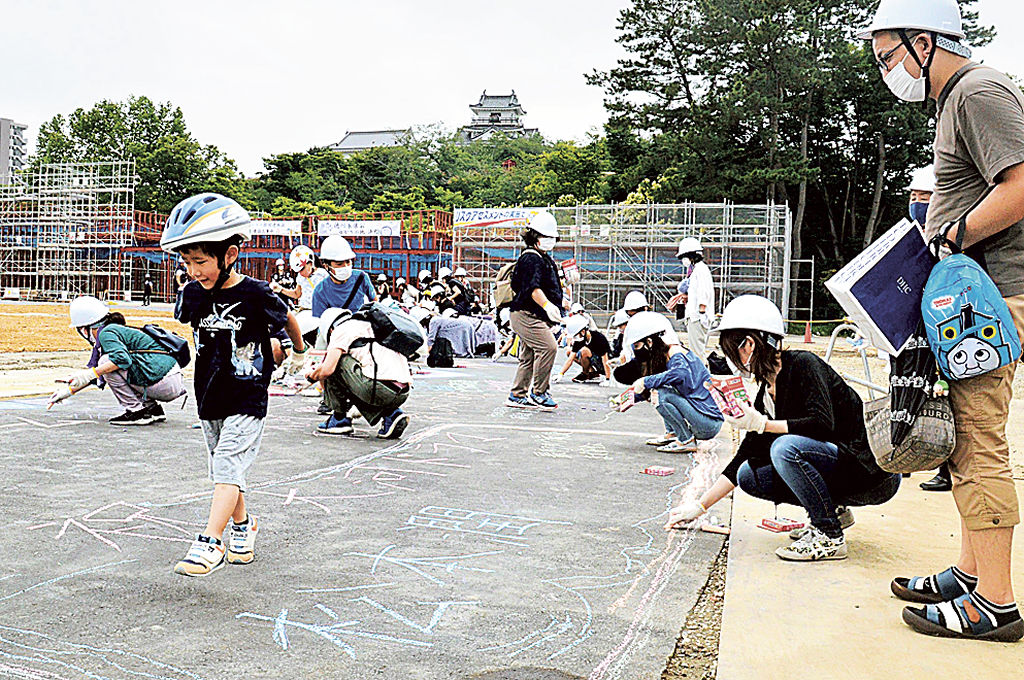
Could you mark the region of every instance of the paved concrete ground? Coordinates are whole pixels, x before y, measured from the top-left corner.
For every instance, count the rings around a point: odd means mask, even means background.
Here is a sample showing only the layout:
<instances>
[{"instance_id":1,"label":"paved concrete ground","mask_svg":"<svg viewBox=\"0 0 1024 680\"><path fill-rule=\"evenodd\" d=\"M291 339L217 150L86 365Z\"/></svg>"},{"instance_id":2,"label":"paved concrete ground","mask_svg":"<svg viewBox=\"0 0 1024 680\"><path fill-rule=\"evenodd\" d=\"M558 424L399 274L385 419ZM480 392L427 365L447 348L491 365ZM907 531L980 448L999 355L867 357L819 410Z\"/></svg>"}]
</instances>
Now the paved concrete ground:
<instances>
[{"instance_id":1,"label":"paved concrete ground","mask_svg":"<svg viewBox=\"0 0 1024 680\"><path fill-rule=\"evenodd\" d=\"M729 442L690 458L655 453L641 441L662 426L648 405L623 414L608 412L606 391L594 385L556 385L557 413L519 412L502 407L513 366L467 361L469 368L436 370L419 377L409 405L413 423L402 442L313 436L315 398L273 397L262 454L250 476L249 503L262 524L257 561L193 580L170 571L204 521L209 501L205 454L193 407L169 410L168 423L142 428L113 428L104 421L119 412L110 395L91 390L48 412L40 399L0 400L0 677L194 680L228 678L657 678L722 540L719 535L661 530L670 498L693 477L711 478L728 452ZM677 474L659 478L638 473L648 464L675 465Z\"/></svg>"},{"instance_id":2,"label":"paved concrete ground","mask_svg":"<svg viewBox=\"0 0 1024 680\"><path fill-rule=\"evenodd\" d=\"M817 680L930 679L989 680L1020 678L1024 667L1024 643L1008 644L948 640L915 634L900 618L904 603L890 594L889 583L894 576L926 575L954 564L959 551L959 520L951 494L920 491L918 484L932 476L922 472L905 481L896 497L884 506L854 509L856 524L846 532L850 556L844 561L817 563L787 563L774 556L774 549L790 541L785 534L775 534L756 528L761 518L774 516L774 505L739 492L735 493L717 678L721 680ZM1016 593L1024 593L1024 543L1018 530L1014 556ZM780 506L786 516L805 519L802 509ZM1015 414L1024 412L1015 401Z\"/></svg>"}]
</instances>

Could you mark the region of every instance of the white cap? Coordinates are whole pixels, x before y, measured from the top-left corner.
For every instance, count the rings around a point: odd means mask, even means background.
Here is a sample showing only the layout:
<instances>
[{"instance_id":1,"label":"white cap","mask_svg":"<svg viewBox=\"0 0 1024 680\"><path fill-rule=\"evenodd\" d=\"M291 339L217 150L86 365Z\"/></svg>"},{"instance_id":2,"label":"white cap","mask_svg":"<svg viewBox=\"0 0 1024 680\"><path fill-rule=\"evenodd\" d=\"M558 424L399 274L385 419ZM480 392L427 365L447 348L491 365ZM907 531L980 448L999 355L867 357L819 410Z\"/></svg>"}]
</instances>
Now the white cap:
<instances>
[{"instance_id":1,"label":"white cap","mask_svg":"<svg viewBox=\"0 0 1024 680\"><path fill-rule=\"evenodd\" d=\"M702 246L699 241L699 240L693 237L685 237L680 241L677 253L677 257L680 257L686 254L693 253L702 252Z\"/></svg>"},{"instance_id":2,"label":"white cap","mask_svg":"<svg viewBox=\"0 0 1024 680\"><path fill-rule=\"evenodd\" d=\"M719 326L712 332L717 333L727 330L759 330L782 338L785 334L785 327L782 315L778 307L765 297L754 295L744 295L735 298L725 306Z\"/></svg>"},{"instance_id":3,"label":"white cap","mask_svg":"<svg viewBox=\"0 0 1024 680\"><path fill-rule=\"evenodd\" d=\"M569 317L565 321L565 331L569 338L573 338L590 325L589 324L589 320L581 315Z\"/></svg>"},{"instance_id":4,"label":"white cap","mask_svg":"<svg viewBox=\"0 0 1024 680\"><path fill-rule=\"evenodd\" d=\"M934 165L930 165L926 167L916 170L912 173L910 185L906 187L906 191L916 191L934 193L936 181L934 169Z\"/></svg>"},{"instance_id":5,"label":"white cap","mask_svg":"<svg viewBox=\"0 0 1024 680\"><path fill-rule=\"evenodd\" d=\"M327 237L321 245L320 251L320 255L323 260L330 261L347 261L355 259L355 254L347 240L341 236L336 234Z\"/></svg>"},{"instance_id":6,"label":"white cap","mask_svg":"<svg viewBox=\"0 0 1024 680\"><path fill-rule=\"evenodd\" d=\"M961 13L957 0L881 0L871 24L857 32L856 38L870 40L875 32L888 30L909 29L933 32L962 39L966 37L963 28Z\"/></svg>"},{"instance_id":7,"label":"white cap","mask_svg":"<svg viewBox=\"0 0 1024 680\"><path fill-rule=\"evenodd\" d=\"M92 296L81 296L74 299L70 305L69 312L72 328L78 328L93 325L104 319L109 313L109 309L105 303Z\"/></svg>"},{"instance_id":8,"label":"white cap","mask_svg":"<svg viewBox=\"0 0 1024 680\"><path fill-rule=\"evenodd\" d=\"M670 321L663 315L655 312L640 312L628 320L624 333L623 344L630 347L636 342L655 335L660 335L667 345L679 344L678 337L673 328Z\"/></svg>"},{"instance_id":9,"label":"white cap","mask_svg":"<svg viewBox=\"0 0 1024 680\"><path fill-rule=\"evenodd\" d=\"M530 219L528 226L529 229L538 233L543 236L557 238L558 234L557 222L552 214L545 210L539 212Z\"/></svg>"},{"instance_id":10,"label":"white cap","mask_svg":"<svg viewBox=\"0 0 1024 680\"><path fill-rule=\"evenodd\" d=\"M623 309L627 311L636 310L650 306L644 293L640 291L632 291L627 294L624 302Z\"/></svg>"}]
</instances>

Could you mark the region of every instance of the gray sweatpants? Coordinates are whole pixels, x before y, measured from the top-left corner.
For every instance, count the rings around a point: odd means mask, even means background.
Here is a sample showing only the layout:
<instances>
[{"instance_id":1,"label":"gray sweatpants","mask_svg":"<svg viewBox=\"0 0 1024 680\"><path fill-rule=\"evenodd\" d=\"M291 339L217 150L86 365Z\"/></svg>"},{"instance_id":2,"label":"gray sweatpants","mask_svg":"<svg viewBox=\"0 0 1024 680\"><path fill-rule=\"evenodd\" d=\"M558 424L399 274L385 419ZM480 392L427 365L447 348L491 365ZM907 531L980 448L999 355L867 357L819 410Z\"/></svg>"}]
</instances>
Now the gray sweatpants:
<instances>
[{"instance_id":1,"label":"gray sweatpants","mask_svg":"<svg viewBox=\"0 0 1024 680\"><path fill-rule=\"evenodd\" d=\"M513 330L520 338L519 349L519 365L511 391L512 395L518 397L526 397L532 385L534 394L544 394L548 392L552 368L557 357L558 347L549 324L526 312L516 311L511 314L510 323Z\"/></svg>"},{"instance_id":2,"label":"gray sweatpants","mask_svg":"<svg viewBox=\"0 0 1024 680\"><path fill-rule=\"evenodd\" d=\"M237 486L242 493L246 491L245 475L259 453L265 420L246 415L232 415L222 420L200 420L208 451L208 465L210 478L216 484L229 484Z\"/></svg>"},{"instance_id":3,"label":"gray sweatpants","mask_svg":"<svg viewBox=\"0 0 1024 680\"><path fill-rule=\"evenodd\" d=\"M154 401L165 402L172 401L185 394L186 390L183 376L179 368L175 367L159 381L147 387L129 384L126 370L119 370L106 374L104 380L121 406L128 411L136 411L141 409L147 404ZM105 354L100 361L108 360Z\"/></svg>"},{"instance_id":4,"label":"gray sweatpants","mask_svg":"<svg viewBox=\"0 0 1024 680\"><path fill-rule=\"evenodd\" d=\"M686 322L686 329L688 337L688 343L689 349L697 355L703 363L705 362L707 351L707 342L709 334L709 328L704 325L699 319L688 319Z\"/></svg>"}]
</instances>

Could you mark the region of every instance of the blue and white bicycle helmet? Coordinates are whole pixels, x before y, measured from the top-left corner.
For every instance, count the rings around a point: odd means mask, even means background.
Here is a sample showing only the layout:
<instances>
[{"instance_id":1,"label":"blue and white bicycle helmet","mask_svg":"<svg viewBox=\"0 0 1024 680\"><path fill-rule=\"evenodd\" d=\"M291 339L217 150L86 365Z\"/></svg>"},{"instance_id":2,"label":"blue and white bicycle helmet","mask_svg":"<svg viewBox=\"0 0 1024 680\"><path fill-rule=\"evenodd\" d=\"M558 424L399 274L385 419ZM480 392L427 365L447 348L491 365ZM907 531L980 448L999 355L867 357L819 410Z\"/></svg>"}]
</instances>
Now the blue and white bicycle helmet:
<instances>
[{"instance_id":1,"label":"blue and white bicycle helmet","mask_svg":"<svg viewBox=\"0 0 1024 680\"><path fill-rule=\"evenodd\" d=\"M251 238L250 215L236 201L216 193L204 193L186 199L177 204L170 214L161 236L160 245L163 250L169 253L178 252L183 246L203 242L222 242L237 236L242 241L247 241Z\"/></svg>"}]
</instances>

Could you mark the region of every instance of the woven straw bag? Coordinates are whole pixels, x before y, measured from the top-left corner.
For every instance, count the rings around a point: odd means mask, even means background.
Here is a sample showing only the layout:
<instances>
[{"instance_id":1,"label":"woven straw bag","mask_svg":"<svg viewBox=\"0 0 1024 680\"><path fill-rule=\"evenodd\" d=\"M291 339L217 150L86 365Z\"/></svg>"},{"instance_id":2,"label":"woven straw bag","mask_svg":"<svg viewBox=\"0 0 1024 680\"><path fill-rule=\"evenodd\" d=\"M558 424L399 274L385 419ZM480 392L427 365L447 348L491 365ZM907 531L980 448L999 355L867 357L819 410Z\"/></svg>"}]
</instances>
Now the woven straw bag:
<instances>
[{"instance_id":1,"label":"woven straw bag","mask_svg":"<svg viewBox=\"0 0 1024 680\"><path fill-rule=\"evenodd\" d=\"M909 473L936 469L950 457L955 445L955 433L954 420L948 398L944 397L926 400L920 409L914 423L899 447L892 447L890 426L891 414L889 396L864 403L864 414L869 443L877 464L885 471L893 473Z\"/></svg>"}]
</instances>

